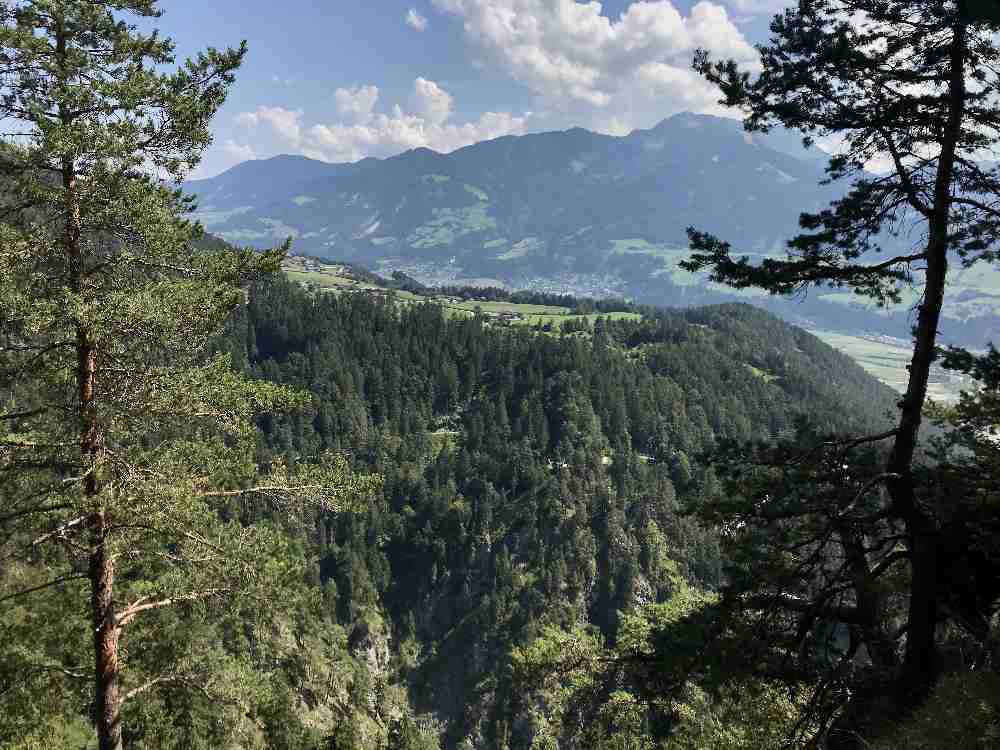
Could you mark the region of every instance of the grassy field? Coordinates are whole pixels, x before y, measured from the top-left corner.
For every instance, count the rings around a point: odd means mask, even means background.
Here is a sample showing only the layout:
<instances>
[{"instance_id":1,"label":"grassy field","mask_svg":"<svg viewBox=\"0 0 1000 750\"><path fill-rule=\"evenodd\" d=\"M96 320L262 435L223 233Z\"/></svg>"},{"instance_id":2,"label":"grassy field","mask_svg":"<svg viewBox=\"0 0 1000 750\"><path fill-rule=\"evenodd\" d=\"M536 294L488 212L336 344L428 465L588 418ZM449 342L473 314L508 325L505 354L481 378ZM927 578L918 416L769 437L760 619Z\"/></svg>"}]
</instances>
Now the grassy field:
<instances>
[{"instance_id":1,"label":"grassy field","mask_svg":"<svg viewBox=\"0 0 1000 750\"><path fill-rule=\"evenodd\" d=\"M619 320L624 319L640 319L641 315L637 313L620 312L587 314L574 314L572 310L566 307L511 303L507 302L469 301L455 303L441 297L429 298L429 300L442 305L447 313L471 315L478 311L487 315L499 317L508 316L510 324L527 326L548 325L554 329L560 328L564 323L585 319L592 325L595 320L600 317Z\"/></svg>"},{"instance_id":2,"label":"grassy field","mask_svg":"<svg viewBox=\"0 0 1000 750\"><path fill-rule=\"evenodd\" d=\"M433 208L434 217L414 230L407 240L414 248L427 248L451 244L457 239L468 234L496 229L496 222L488 213L486 204L479 204L458 208Z\"/></svg>"},{"instance_id":3,"label":"grassy field","mask_svg":"<svg viewBox=\"0 0 1000 750\"><path fill-rule=\"evenodd\" d=\"M879 339L819 330L812 330L810 332L831 346L847 354L857 361L865 370L900 393L905 391L908 375L906 368L912 353L911 349L902 343L893 340ZM972 384L969 379L934 366L931 372L928 392L933 399L941 401L956 401L961 390L970 388Z\"/></svg>"},{"instance_id":4,"label":"grassy field","mask_svg":"<svg viewBox=\"0 0 1000 750\"><path fill-rule=\"evenodd\" d=\"M547 316L569 315L570 309L565 307L525 304L517 304L500 301L496 302L472 300L458 303L449 303L448 306L471 311L478 309L485 313L517 313L522 315Z\"/></svg>"},{"instance_id":5,"label":"grassy field","mask_svg":"<svg viewBox=\"0 0 1000 750\"><path fill-rule=\"evenodd\" d=\"M283 270L288 278L299 283L309 284L331 292L371 291L382 289L379 286L352 278L346 274L350 273L347 268L333 264L319 264L297 257L286 258L283 264ZM416 301L424 299L407 291L396 291L397 298L404 301Z\"/></svg>"},{"instance_id":6,"label":"grassy field","mask_svg":"<svg viewBox=\"0 0 1000 750\"><path fill-rule=\"evenodd\" d=\"M368 284L333 273L329 273L291 269L285 269L285 274L292 280L297 282L315 285L333 290L340 289L376 289L375 285Z\"/></svg>"},{"instance_id":7,"label":"grassy field","mask_svg":"<svg viewBox=\"0 0 1000 750\"><path fill-rule=\"evenodd\" d=\"M612 313L576 314L568 307L512 303L501 301L456 301L444 296L430 297L418 295L404 291L396 290L391 293L397 301L406 304L430 302L440 304L448 316L471 316L479 312L488 316L507 320L510 324L527 326L548 325L553 329L558 329L566 322L586 319L591 325L599 317L614 319L641 319L639 313L616 312ZM284 273L294 281L314 286L333 293L383 290L379 286L351 278L347 268L333 264L321 264L298 257L287 258L283 266Z\"/></svg>"}]
</instances>

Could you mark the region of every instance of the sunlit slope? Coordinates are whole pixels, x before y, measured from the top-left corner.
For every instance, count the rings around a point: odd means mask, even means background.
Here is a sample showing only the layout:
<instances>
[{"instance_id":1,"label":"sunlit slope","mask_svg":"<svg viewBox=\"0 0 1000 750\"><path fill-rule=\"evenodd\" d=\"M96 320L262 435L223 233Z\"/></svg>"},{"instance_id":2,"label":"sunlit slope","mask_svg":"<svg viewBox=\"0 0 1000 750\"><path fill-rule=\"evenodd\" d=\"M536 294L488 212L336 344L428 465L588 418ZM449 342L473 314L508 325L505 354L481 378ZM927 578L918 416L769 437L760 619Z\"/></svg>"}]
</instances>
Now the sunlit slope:
<instances>
[{"instance_id":1,"label":"sunlit slope","mask_svg":"<svg viewBox=\"0 0 1000 750\"><path fill-rule=\"evenodd\" d=\"M678 268L687 253L686 228L692 226L713 232L753 259L783 254L786 240L796 232L800 212L819 210L846 188L821 184L824 162L813 153L795 147L793 138L745 134L737 121L684 113L621 138L579 129L494 139L444 155L421 148L384 160L370 158L351 164L328 164L293 155L246 162L214 178L187 183L184 188L199 197L198 217L212 233L234 243L264 247L293 236L295 253L357 263L387 275L398 269L427 284L469 283L571 293L580 296L624 296L654 305L692 305L740 299L765 306L788 320L813 328L906 337L909 326L909 305L888 313L843 290L814 290L796 301L779 301L751 291L736 293ZM981 346L1000 328L1000 270L955 268L942 330L947 340ZM921 290L904 295L913 304Z\"/></svg>"}]
</instances>

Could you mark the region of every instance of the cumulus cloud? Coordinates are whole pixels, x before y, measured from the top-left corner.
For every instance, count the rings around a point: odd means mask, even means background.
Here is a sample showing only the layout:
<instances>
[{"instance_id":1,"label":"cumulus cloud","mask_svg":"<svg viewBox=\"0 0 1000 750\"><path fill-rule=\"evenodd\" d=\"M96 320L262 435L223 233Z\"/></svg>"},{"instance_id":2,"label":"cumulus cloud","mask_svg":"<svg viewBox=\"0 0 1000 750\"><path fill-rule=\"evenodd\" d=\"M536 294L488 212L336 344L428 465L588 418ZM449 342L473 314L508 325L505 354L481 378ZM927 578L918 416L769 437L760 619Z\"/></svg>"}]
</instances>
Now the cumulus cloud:
<instances>
[{"instance_id":1,"label":"cumulus cloud","mask_svg":"<svg viewBox=\"0 0 1000 750\"><path fill-rule=\"evenodd\" d=\"M408 112L398 104L388 113L373 113L378 91L374 85L339 90L335 95L339 111L345 120L329 123L303 124L303 111L260 106L255 111L240 113L236 119L238 124L248 128L266 127L281 141L283 150L292 150L310 157L335 162L355 161L366 156L386 156L417 147L428 147L440 152L449 152L472 143L505 135L525 133L528 119L505 112L486 112L474 121L457 123L451 121L453 97L434 81L417 77L410 100L412 107Z\"/></svg>"},{"instance_id":2,"label":"cumulus cloud","mask_svg":"<svg viewBox=\"0 0 1000 750\"><path fill-rule=\"evenodd\" d=\"M405 21L408 26L419 32L425 31L428 27L428 19L422 15L414 8L409 8L405 17Z\"/></svg>"},{"instance_id":3,"label":"cumulus cloud","mask_svg":"<svg viewBox=\"0 0 1000 750\"><path fill-rule=\"evenodd\" d=\"M259 106L254 112L243 112L236 116L237 123L245 127L255 127L261 124L269 125L281 138L290 141L297 141L301 136L301 119L303 114L302 110L290 110L280 107Z\"/></svg>"},{"instance_id":4,"label":"cumulus cloud","mask_svg":"<svg viewBox=\"0 0 1000 750\"><path fill-rule=\"evenodd\" d=\"M717 91L690 70L693 51L701 46L720 57L732 57L753 67L758 55L721 4L701 0L685 16L668 0L641 0L631 3L615 20L603 14L600 2L581 3L574 0L432 0L438 10L462 19L465 36L476 57L485 64L498 68L533 90L551 120L585 125L609 132L649 124L662 117L687 109L720 114Z\"/></svg>"},{"instance_id":5,"label":"cumulus cloud","mask_svg":"<svg viewBox=\"0 0 1000 750\"><path fill-rule=\"evenodd\" d=\"M250 160L256 159L257 155L255 151L250 145L238 143L232 139L227 139L222 146L222 151L228 160L234 164Z\"/></svg>"},{"instance_id":6,"label":"cumulus cloud","mask_svg":"<svg viewBox=\"0 0 1000 750\"><path fill-rule=\"evenodd\" d=\"M362 122L370 117L379 96L379 90L374 84L349 88L338 88L335 92L334 97L337 110L340 115L356 122Z\"/></svg>"},{"instance_id":7,"label":"cumulus cloud","mask_svg":"<svg viewBox=\"0 0 1000 750\"><path fill-rule=\"evenodd\" d=\"M308 134L308 145L302 150L306 155L330 161L352 161L367 156L385 156L418 147L427 147L440 152L449 152L472 143L505 135L524 133L526 119L506 113L486 112L475 121L463 123L432 123L418 115L404 113L398 106L391 115L381 114L375 116L367 123L354 125L336 124L319 124L312 127Z\"/></svg>"},{"instance_id":8,"label":"cumulus cloud","mask_svg":"<svg viewBox=\"0 0 1000 750\"><path fill-rule=\"evenodd\" d=\"M440 125L449 119L452 112L453 100L452 96L433 81L418 77L414 83L414 94L413 99L416 113L429 122L436 125Z\"/></svg>"}]
</instances>

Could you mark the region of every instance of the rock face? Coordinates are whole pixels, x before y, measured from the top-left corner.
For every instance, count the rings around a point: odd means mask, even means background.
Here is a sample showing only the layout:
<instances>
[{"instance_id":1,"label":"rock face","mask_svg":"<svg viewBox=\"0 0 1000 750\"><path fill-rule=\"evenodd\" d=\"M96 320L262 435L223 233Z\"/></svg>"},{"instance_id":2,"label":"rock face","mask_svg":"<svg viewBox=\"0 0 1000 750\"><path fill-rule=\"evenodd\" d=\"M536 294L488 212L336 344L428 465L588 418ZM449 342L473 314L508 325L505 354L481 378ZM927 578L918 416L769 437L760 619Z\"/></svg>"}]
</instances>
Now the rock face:
<instances>
[{"instance_id":1,"label":"rock face","mask_svg":"<svg viewBox=\"0 0 1000 750\"><path fill-rule=\"evenodd\" d=\"M374 630L367 620L361 620L355 624L348 638L348 648L353 657L363 662L367 667L370 674L377 675L384 672L388 665L390 650L388 639Z\"/></svg>"},{"instance_id":2,"label":"rock face","mask_svg":"<svg viewBox=\"0 0 1000 750\"><path fill-rule=\"evenodd\" d=\"M376 628L365 618L355 623L348 637L348 650L352 657L362 664L365 668L368 680L367 702L369 710L375 713L380 711L382 694L389 680L389 668L391 656L391 646L388 635Z\"/></svg>"}]
</instances>

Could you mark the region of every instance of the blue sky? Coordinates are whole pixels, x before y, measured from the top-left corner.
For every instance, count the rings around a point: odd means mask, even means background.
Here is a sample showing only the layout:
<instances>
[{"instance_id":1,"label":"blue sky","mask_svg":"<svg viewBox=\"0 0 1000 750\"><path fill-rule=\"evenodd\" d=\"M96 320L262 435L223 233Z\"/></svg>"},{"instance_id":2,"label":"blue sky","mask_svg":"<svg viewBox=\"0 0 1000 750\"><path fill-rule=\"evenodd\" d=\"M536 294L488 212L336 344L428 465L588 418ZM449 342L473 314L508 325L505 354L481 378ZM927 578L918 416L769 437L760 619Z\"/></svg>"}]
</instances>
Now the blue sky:
<instances>
[{"instance_id":1,"label":"blue sky","mask_svg":"<svg viewBox=\"0 0 1000 750\"><path fill-rule=\"evenodd\" d=\"M215 141L195 176L211 176L243 160L293 152L338 163L370 156L384 157L419 145L445 151L499 135L581 126L620 135L638 127L648 127L678 111L718 112L715 92L690 71L691 51L698 46L754 64L752 44L766 38L768 20L784 0L609 0L603 3L569 0L290 0L161 0L164 15L157 25L176 41L181 56L208 46L229 46L246 38L250 51L225 106L214 122Z\"/></svg>"}]
</instances>

